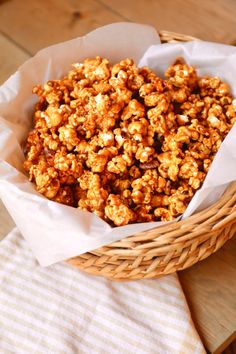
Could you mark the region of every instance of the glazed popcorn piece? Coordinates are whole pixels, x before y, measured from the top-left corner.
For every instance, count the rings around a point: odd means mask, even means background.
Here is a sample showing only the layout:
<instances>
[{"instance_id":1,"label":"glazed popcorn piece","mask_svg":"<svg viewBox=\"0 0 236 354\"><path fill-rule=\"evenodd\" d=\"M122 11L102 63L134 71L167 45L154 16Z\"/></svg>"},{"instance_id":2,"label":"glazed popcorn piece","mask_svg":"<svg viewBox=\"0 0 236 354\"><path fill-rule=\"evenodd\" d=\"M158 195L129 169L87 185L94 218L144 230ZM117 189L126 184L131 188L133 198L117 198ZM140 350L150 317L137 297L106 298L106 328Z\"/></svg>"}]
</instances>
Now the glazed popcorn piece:
<instances>
[{"instance_id":1,"label":"glazed popcorn piece","mask_svg":"<svg viewBox=\"0 0 236 354\"><path fill-rule=\"evenodd\" d=\"M113 226L120 226L135 222L166 221L171 220L182 214L196 191L201 187L212 161L222 142L236 120L236 100L232 98L229 87L217 77L198 77L196 70L179 59L166 70L166 79L161 79L147 67L138 68L131 59L126 59L112 66L107 59L98 57L85 59L83 63L75 63L69 74L60 80L50 80L42 86L38 85L32 90L39 98L35 108L33 129L29 134L25 147L26 158L23 166L28 173L30 181L34 182L38 191L51 200L95 213Z\"/></svg>"}]
</instances>

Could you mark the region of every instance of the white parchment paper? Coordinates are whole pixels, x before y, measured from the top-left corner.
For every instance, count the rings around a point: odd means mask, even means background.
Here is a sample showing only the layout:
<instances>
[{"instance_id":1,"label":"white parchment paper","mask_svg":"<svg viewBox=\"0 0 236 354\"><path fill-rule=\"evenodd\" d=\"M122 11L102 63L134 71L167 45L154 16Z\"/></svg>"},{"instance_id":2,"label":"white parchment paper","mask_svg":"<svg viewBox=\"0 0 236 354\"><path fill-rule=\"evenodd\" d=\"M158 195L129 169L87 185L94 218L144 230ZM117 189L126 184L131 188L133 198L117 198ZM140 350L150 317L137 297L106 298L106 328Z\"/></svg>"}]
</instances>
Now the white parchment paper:
<instances>
[{"instance_id":1,"label":"white parchment paper","mask_svg":"<svg viewBox=\"0 0 236 354\"><path fill-rule=\"evenodd\" d=\"M65 259L81 254L138 232L145 231L164 223L159 222L136 224L113 228L94 214L70 207L48 200L38 193L23 171L22 166L24 158L21 146L31 128L33 108L37 98L31 93L33 86L51 79L59 79L70 70L72 63L98 55L109 58L113 64L127 57L133 58L139 66L147 65L162 76L167 67L179 56L184 57L188 64L195 65L200 75L218 75L230 84L234 95L236 96L236 48L229 46L199 41L180 44L160 44L159 36L153 27L144 25L128 23L116 23L96 30L83 37L46 48L22 65L19 69L0 89L0 196L22 234L28 242L41 265L46 266ZM222 194L230 182L236 180L236 126L234 126L223 143L213 162L209 172L202 187L195 195L188 207L183 217L187 217L197 210L201 210L215 202Z\"/></svg>"}]
</instances>

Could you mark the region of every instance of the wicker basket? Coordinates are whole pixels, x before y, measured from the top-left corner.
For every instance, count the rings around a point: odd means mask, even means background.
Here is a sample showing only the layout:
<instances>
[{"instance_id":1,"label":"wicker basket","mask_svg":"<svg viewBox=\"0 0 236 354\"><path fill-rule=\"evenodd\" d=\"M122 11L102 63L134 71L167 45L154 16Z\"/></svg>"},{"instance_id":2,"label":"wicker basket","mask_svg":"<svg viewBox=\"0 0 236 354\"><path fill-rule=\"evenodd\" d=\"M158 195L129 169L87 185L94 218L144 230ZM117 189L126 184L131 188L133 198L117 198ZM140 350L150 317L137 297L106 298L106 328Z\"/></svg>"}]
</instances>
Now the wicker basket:
<instances>
[{"instance_id":1,"label":"wicker basket","mask_svg":"<svg viewBox=\"0 0 236 354\"><path fill-rule=\"evenodd\" d=\"M184 269L209 256L223 246L224 243L233 236L236 231L236 181L227 190L221 199L212 206L182 221L143 232L126 238L95 250L67 260L66 262L81 269L91 274L104 276L114 280L130 280L154 278ZM193 37L163 31L159 33L162 42L175 42L188 41L194 39Z\"/></svg>"}]
</instances>

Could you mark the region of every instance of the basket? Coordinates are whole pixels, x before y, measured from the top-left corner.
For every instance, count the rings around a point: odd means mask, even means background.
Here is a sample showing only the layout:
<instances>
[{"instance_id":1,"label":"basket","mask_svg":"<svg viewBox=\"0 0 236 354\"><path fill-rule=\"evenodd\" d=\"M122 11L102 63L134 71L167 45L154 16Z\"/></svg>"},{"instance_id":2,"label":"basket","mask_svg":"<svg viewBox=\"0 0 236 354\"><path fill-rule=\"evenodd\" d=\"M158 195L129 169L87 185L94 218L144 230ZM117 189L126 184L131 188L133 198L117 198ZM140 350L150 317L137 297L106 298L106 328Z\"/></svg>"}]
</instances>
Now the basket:
<instances>
[{"instance_id":1,"label":"basket","mask_svg":"<svg viewBox=\"0 0 236 354\"><path fill-rule=\"evenodd\" d=\"M214 205L184 220L147 231L134 235L92 251L70 259L65 262L91 274L103 276L115 280L131 280L157 278L157 277L179 271L191 266L199 261L204 259L209 256L223 246L225 242L231 238L236 231L236 182L234 182ZM163 31L159 32L162 43L178 42L191 40L196 38L170 32Z\"/></svg>"}]
</instances>

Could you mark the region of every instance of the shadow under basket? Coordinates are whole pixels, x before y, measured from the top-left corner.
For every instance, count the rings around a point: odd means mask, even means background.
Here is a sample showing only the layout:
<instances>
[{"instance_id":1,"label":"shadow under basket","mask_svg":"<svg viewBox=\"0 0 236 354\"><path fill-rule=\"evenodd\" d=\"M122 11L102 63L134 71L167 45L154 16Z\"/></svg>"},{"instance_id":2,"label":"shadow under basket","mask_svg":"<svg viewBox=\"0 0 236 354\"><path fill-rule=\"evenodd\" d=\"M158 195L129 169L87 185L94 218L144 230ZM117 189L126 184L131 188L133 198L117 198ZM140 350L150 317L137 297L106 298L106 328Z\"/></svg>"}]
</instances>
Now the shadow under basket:
<instances>
[{"instance_id":1,"label":"shadow under basket","mask_svg":"<svg viewBox=\"0 0 236 354\"><path fill-rule=\"evenodd\" d=\"M92 251L70 259L65 262L91 274L103 276L114 280L121 281L156 278L160 276L182 270L206 258L223 246L225 242L231 238L236 231L236 182L233 182L221 198L212 206L184 220L149 230L123 239ZM162 43L168 43L189 41L196 38L188 36L164 31L159 32Z\"/></svg>"}]
</instances>

